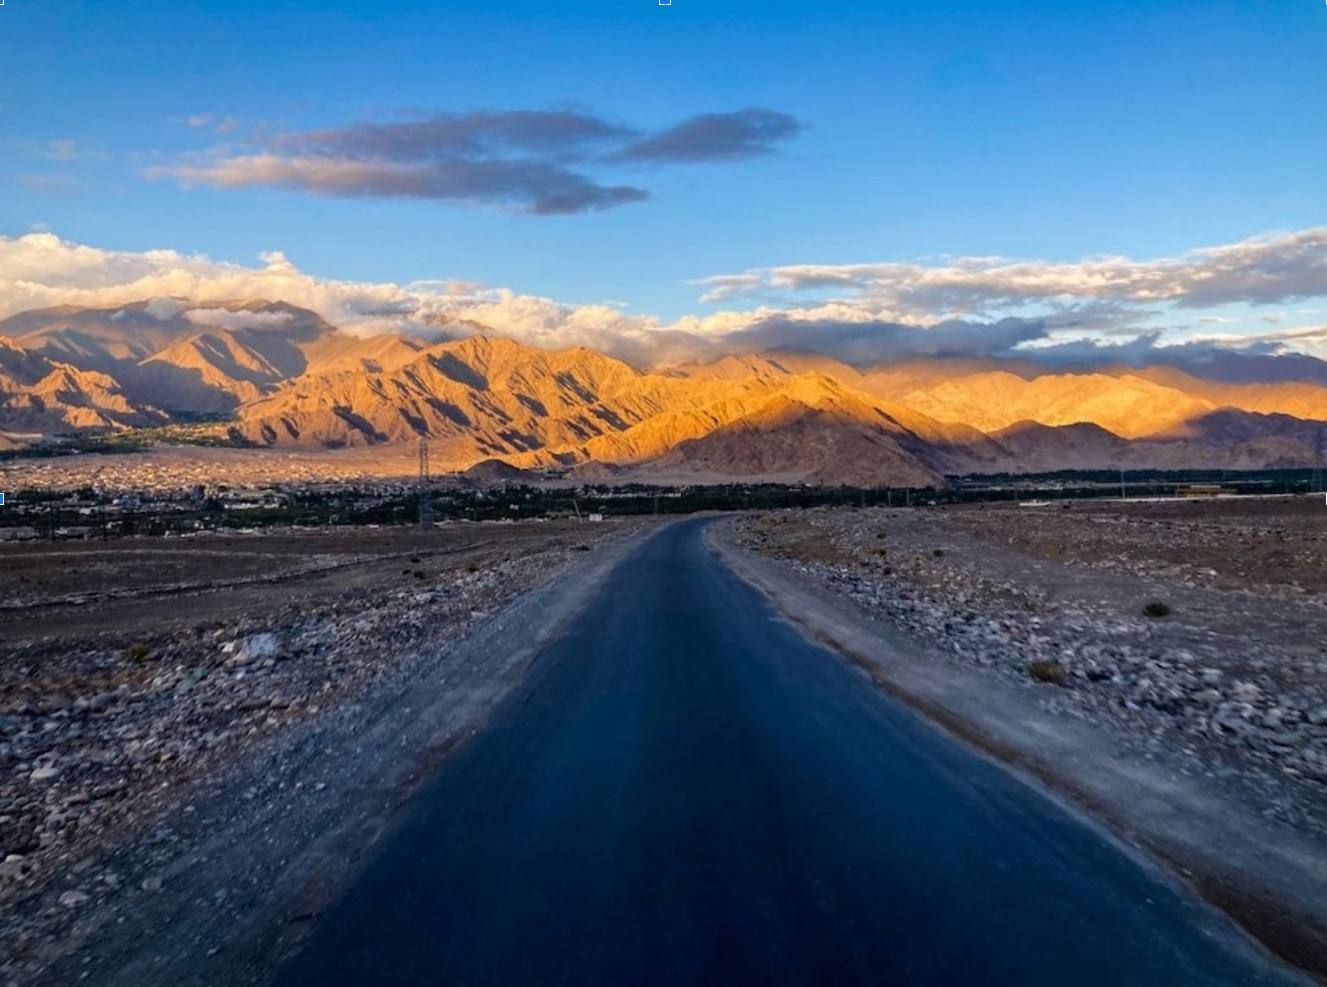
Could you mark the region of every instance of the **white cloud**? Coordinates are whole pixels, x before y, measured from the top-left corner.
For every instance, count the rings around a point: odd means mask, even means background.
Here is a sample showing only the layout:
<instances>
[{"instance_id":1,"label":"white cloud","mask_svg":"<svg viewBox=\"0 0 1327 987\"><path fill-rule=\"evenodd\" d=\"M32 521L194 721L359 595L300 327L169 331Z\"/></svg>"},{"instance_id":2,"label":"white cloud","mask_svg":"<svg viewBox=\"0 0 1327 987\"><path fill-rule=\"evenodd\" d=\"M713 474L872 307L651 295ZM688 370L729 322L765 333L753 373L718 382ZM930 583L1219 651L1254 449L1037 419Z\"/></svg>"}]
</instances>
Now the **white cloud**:
<instances>
[{"instance_id":1,"label":"white cloud","mask_svg":"<svg viewBox=\"0 0 1327 987\"><path fill-rule=\"evenodd\" d=\"M146 312L155 319L162 321L167 321L177 316L185 309L185 305L175 299L164 297L157 297L150 300L145 307Z\"/></svg>"},{"instance_id":2,"label":"white cloud","mask_svg":"<svg viewBox=\"0 0 1327 987\"><path fill-rule=\"evenodd\" d=\"M971 270L973 283L1010 278L993 298L1017 297L1022 308L1015 318L946 322L947 307L925 308L915 288L880 290L880 264L864 282L862 268L817 268L815 278L858 286L841 297L809 304L762 305L686 316L671 323L622 311L619 303L576 305L443 277L406 284L328 280L305 273L281 251L264 252L253 266L170 250L114 251L73 243L46 232L0 238L0 318L27 309L67 304L112 308L149 299L149 312L162 319L183 315L194 324L244 328L260 326L251 313L222 312L216 304L246 299L281 301L313 310L333 324L362 336L394 331L431 337L467 334L477 325L529 344L552 348L585 345L641 365L673 362L762 347L784 347L822 351L861 362L902 354L1027 352L1028 347L1112 338L1141 352L1186 338L1196 317L1187 315L1182 326L1121 329L1155 313L1098 287L1122 280L1149 286L1138 298L1166 293L1170 306L1184 299L1167 286L1197 284L1202 292L1224 297L1230 290L1214 283L1224 276L1243 284L1258 282L1269 295L1284 292L1288 283L1305 293L1327 294L1294 270L1312 270L1311 235L1246 241L1240 251L1202 251L1190 257L1224 257L1205 266L1197 260L1162 263L1164 272L1091 276L1094 262L1076 265L1049 264L1039 272L1031 262L965 261L934 268L917 265L890 265L924 272L909 283L955 281L957 272ZM1259 334L1227 332L1224 345L1259 345L1263 352L1291 351L1327 355L1327 329L1314 327ZM806 267L737 277L762 284L796 280ZM1230 313L1215 305L1196 319L1224 328ZM1054 293L1037 306L1029 284ZM1280 267L1269 262L1272 252L1283 258ZM1230 261L1237 254L1247 259L1242 267ZM1255 278L1251 263L1265 275Z\"/></svg>"},{"instance_id":3,"label":"white cloud","mask_svg":"<svg viewBox=\"0 0 1327 987\"><path fill-rule=\"evenodd\" d=\"M1322 324L1253 334L1216 333L1193 337L1193 341L1207 342L1219 345L1224 348L1246 350L1286 349L1327 360L1327 324Z\"/></svg>"},{"instance_id":4,"label":"white cloud","mask_svg":"<svg viewBox=\"0 0 1327 987\"><path fill-rule=\"evenodd\" d=\"M1238 303L1271 304L1291 299L1327 296L1327 227L1255 237L1233 244L1199 249L1175 258L1137 261L1124 257L1104 257L1072 262L1019 260L996 257L959 257L938 264L886 263L840 265L790 265L708 277L696 282L708 288L702 300L712 303L748 298L786 299L807 292L826 293L865 302L904 318L994 317L1033 304L1104 302L1202 308Z\"/></svg>"},{"instance_id":5,"label":"white cloud","mask_svg":"<svg viewBox=\"0 0 1327 987\"><path fill-rule=\"evenodd\" d=\"M192 321L220 325L229 316L209 309L208 304L244 299L280 300L315 311L342 329L364 335L392 331L427 335L445 333L450 322L471 320L532 344L547 346L585 345L614 350L619 339L625 348L636 349L659 324L654 319L626 316L607 305L569 306L548 299L445 280L409 284L323 280L303 272L280 251L263 252L260 266L246 266L168 250L139 252L106 250L66 241L46 232L15 237L0 236L0 318L27 309L66 304L111 307L152 298L153 315L175 305L172 316L185 308L173 299L189 299L194 305L188 316Z\"/></svg>"},{"instance_id":6,"label":"white cloud","mask_svg":"<svg viewBox=\"0 0 1327 987\"><path fill-rule=\"evenodd\" d=\"M288 312L267 312L233 311L222 308L194 308L184 313L186 319L195 325L220 328L233 331L248 329L269 329L278 327L291 321L292 315Z\"/></svg>"}]
</instances>

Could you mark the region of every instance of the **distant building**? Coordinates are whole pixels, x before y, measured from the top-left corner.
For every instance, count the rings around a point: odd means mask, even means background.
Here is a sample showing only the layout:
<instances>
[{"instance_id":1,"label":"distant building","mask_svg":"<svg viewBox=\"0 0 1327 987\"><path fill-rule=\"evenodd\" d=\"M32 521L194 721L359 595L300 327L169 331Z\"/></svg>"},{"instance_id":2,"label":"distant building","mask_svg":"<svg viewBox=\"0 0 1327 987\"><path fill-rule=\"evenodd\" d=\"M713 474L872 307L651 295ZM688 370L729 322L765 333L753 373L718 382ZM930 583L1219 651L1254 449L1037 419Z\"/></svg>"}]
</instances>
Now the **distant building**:
<instances>
[{"instance_id":1,"label":"distant building","mask_svg":"<svg viewBox=\"0 0 1327 987\"><path fill-rule=\"evenodd\" d=\"M1176 496L1183 498L1206 498L1224 496L1233 496L1238 494L1238 490L1234 488L1228 488L1215 484L1193 484L1176 488Z\"/></svg>"}]
</instances>

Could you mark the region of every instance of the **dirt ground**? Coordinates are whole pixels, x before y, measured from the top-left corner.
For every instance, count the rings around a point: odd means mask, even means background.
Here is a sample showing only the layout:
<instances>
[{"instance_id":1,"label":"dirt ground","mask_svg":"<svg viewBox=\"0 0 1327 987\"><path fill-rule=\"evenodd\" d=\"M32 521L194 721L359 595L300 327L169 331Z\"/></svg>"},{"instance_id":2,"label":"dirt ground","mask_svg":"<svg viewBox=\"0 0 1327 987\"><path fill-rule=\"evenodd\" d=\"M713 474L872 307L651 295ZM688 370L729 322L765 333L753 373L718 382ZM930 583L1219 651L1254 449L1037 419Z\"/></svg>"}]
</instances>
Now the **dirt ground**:
<instances>
[{"instance_id":1,"label":"dirt ground","mask_svg":"<svg viewBox=\"0 0 1327 987\"><path fill-rule=\"evenodd\" d=\"M1280 588L1306 595L1327 595L1327 507L1319 497L1297 496L1149 502L1068 502L1035 508L988 507L981 505L953 511L951 524L980 541L1007 546L1040 558L1114 569L1151 565L1164 574L1186 577L1223 589Z\"/></svg>"},{"instance_id":2,"label":"dirt ground","mask_svg":"<svg viewBox=\"0 0 1327 987\"><path fill-rule=\"evenodd\" d=\"M1318 865L1327 844L1327 508L1318 497L1248 498L1200 502L1077 501L1026 508L1015 505L775 512L749 518L738 526L738 542L806 586L835 597L905 646L912 663L895 666L890 675L949 682L949 693L964 700L957 727L978 721L1069 792L1093 789L1083 801L1133 834L1141 816L1166 821L1147 842L1280 955L1327 975L1327 874ZM1082 728L1106 755L1093 769L1081 745L1052 743ZM1269 827L1266 841L1248 837L1255 830L1235 820L1255 820ZM1151 793L1128 785L1153 778ZM1117 775L1124 786L1097 785Z\"/></svg>"},{"instance_id":3,"label":"dirt ground","mask_svg":"<svg viewBox=\"0 0 1327 987\"><path fill-rule=\"evenodd\" d=\"M1241 717L1244 728L1227 738L1245 741L1221 751L1202 741L1212 722L1223 736L1231 713L1209 695L1187 710L1182 695L1153 693L1149 680L1165 677L1173 685L1216 675L1220 691L1246 691L1251 682L1221 683L1218 669L1177 668L1171 659L1185 655L1116 622L1123 634L1058 616L1054 604L1014 610L958 579L948 588L958 607L935 604L905 562L897 582L868 577L849 551L838 551L839 565L798 561L777 544L772 529L821 556L831 554L836 540L874 546L861 516L776 516L714 529L714 548L803 632L841 652L881 686L951 733L1087 812L1088 824L1103 823L1129 848L1141 849L1281 958L1327 983L1327 833L1315 822L1326 819L1324 788L1288 772L1295 745L1321 744L1325 732L1285 731L1272 738ZM1027 674L1029 656L1051 654L1067 643L1086 653L1059 652L1069 675L1061 684L1038 681ZM949 541L930 524L925 530L926 558L944 565L958 540ZM875 536L889 523L890 556L900 555L897 535L912 511L876 518ZM1110 677L1083 675L1083 661L1119 663ZM1037 576L1066 573L1021 556ZM1249 743L1270 747L1284 748L1271 758ZM733 536L758 548L755 552L733 545ZM1096 632L1074 642L1073 630ZM1239 703L1237 717L1253 704Z\"/></svg>"},{"instance_id":4,"label":"dirt ground","mask_svg":"<svg viewBox=\"0 0 1327 987\"><path fill-rule=\"evenodd\" d=\"M444 681L472 673L444 655L511 604L647 526L649 521L624 520L597 524L569 522L457 523L429 529L407 528L0 546L0 569L9 594L0 607L0 983L22 982L56 944L54 931L119 893L122 883L114 868L91 880L88 869L180 809L180 792L226 773L265 745L357 709L366 693L404 679L431 663L444 669L433 687L451 703ZM478 676L474 688L497 690L503 683Z\"/></svg>"},{"instance_id":5,"label":"dirt ground","mask_svg":"<svg viewBox=\"0 0 1327 987\"><path fill-rule=\"evenodd\" d=\"M1076 502L1064 505L778 512L747 521L744 544L787 563L921 640L938 661L983 670L1042 691L1042 702L1122 733L1154 759L1175 758L1182 773L1222 775L1267 816L1327 836L1327 513L1320 500L1300 497L1198 502Z\"/></svg>"},{"instance_id":6,"label":"dirt ground","mask_svg":"<svg viewBox=\"0 0 1327 987\"><path fill-rule=\"evenodd\" d=\"M210 535L173 539L154 538L0 545L0 560L5 596L0 602L0 643L58 635L153 628L239 613L252 614L281 607L295 597L331 594L353 588L407 589L456 571L475 570L545 549L571 549L594 541L605 529L565 521L521 523L457 523L425 529L410 526L246 535Z\"/></svg>"}]
</instances>

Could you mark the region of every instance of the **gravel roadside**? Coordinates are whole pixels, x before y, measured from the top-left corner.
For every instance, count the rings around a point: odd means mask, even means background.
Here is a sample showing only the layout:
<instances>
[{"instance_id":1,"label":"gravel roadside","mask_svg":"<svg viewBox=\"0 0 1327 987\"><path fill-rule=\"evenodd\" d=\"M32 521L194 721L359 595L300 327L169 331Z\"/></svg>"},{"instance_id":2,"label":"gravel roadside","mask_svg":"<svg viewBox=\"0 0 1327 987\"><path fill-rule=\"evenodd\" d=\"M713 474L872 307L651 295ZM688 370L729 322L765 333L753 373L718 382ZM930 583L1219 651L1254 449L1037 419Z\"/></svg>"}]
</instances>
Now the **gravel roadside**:
<instances>
[{"instance_id":1,"label":"gravel roadside","mask_svg":"<svg viewBox=\"0 0 1327 987\"><path fill-rule=\"evenodd\" d=\"M81 695L72 701L48 690L17 709L11 700L0 749L10 770L0 783L0 834L5 841L0 887L0 984L260 984L274 965L296 948L313 915L352 875L430 765L476 729L562 622L640 537L641 525L608 525L582 545L544 547L397 590L359 587L276 605L265 613L182 630L174 625L141 638L141 656L103 650L108 689L86 693L96 669L49 641L23 651L29 663L45 647L44 673L59 656L77 667ZM125 658L145 667L124 681Z\"/></svg>"},{"instance_id":2,"label":"gravel roadside","mask_svg":"<svg viewBox=\"0 0 1327 987\"><path fill-rule=\"evenodd\" d=\"M805 630L853 658L882 685L920 707L946 728L1085 804L1129 840L1168 860L1203 896L1227 910L1270 949L1321 976L1327 969L1327 775L1317 770L1327 749L1319 644L1327 638L1327 609L1315 598L1222 589L1193 580L1101 568L1047 559L975 539L943 511L848 511L768 514L715 525L713 541L729 562ZM1162 597L1174 610L1166 619L1144 617L1142 607ZM1025 514L1018 524L1045 526Z\"/></svg>"}]
</instances>

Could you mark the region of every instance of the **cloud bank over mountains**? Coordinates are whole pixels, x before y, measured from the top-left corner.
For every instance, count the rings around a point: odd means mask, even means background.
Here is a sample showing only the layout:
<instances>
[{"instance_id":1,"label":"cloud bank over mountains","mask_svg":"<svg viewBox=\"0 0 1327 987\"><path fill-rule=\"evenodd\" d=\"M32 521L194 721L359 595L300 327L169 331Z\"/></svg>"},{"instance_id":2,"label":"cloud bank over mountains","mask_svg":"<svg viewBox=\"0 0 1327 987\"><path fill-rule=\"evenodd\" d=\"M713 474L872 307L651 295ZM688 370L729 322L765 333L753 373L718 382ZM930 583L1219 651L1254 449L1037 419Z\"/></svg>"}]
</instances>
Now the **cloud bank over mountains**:
<instances>
[{"instance_id":1,"label":"cloud bank over mountains","mask_svg":"<svg viewBox=\"0 0 1327 987\"><path fill-rule=\"evenodd\" d=\"M749 304L667 322L605 304L575 306L499 288L442 280L402 284L327 280L302 271L280 252L262 253L260 266L247 266L169 250L115 251L65 241L49 233L0 238L0 318L28 309L65 305L108 307L152 299L149 311L168 319L193 306L243 299L282 301L314 310L330 322L360 336L396 332L436 339L469 335L478 327L545 349L584 345L644 367L772 349L820 352L857 365L922 356L1018 356L1053 364L1116 362L1130 364L1200 360L1235 351L1262 356L1300 353L1327 359L1327 323L1311 309L1276 317L1309 322L1268 331L1231 332L1231 322L1247 323L1243 308L1327 298L1327 228L1263 236L1153 262L1110 257L1070 263L963 257L932 264L797 265L701 279L710 303ZM362 138L374 146L445 139L456 147L566 147L602 141L607 124L570 115L559 119L437 122L427 138L406 132L323 135L321 148L351 148ZM673 154L692 144L689 136L656 135L645 154ZM244 315L187 315L201 327L242 319ZM721 141L708 137L694 143L721 154Z\"/></svg>"},{"instance_id":2,"label":"cloud bank over mountains","mask_svg":"<svg viewBox=\"0 0 1327 987\"><path fill-rule=\"evenodd\" d=\"M608 209L649 198L649 191L634 185L612 183L591 173L629 165L682 165L732 161L773 154L777 145L795 137L805 126L789 114L762 108L749 108L731 112L698 115L654 134L586 113L536 110L434 114L388 123L359 122L336 128L282 133L237 153L233 144L214 148L177 163L147 169L148 178L174 178L186 186L207 185L229 189L267 186L341 198L402 198L490 206L538 216L561 215Z\"/></svg>"},{"instance_id":3,"label":"cloud bank over mountains","mask_svg":"<svg viewBox=\"0 0 1327 987\"><path fill-rule=\"evenodd\" d=\"M745 298L767 299L828 290L890 309L901 317L970 316L1033 303L1091 302L1136 305L1170 303L1183 308L1205 308L1233 303L1270 304L1327 295L1327 227L1256 237L1229 245L1198 249L1178 258L1137 261L1122 257L1105 257L1073 262L1024 261L993 257L959 257L933 265L894 263L838 265L793 265L701 278L706 302L728 302Z\"/></svg>"}]
</instances>

